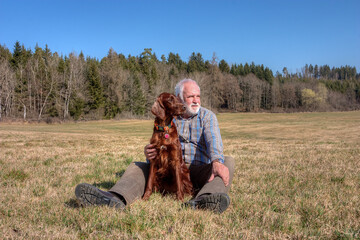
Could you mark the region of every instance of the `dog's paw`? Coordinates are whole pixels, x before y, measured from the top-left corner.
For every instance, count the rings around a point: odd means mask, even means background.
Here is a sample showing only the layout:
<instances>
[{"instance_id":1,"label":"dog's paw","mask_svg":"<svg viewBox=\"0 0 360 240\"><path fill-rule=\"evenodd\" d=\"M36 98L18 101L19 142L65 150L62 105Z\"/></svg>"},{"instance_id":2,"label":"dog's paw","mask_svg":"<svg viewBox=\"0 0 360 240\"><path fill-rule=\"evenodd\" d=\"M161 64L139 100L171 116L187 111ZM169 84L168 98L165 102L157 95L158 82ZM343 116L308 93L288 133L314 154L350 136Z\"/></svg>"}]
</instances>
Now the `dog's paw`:
<instances>
[{"instance_id":1,"label":"dog's paw","mask_svg":"<svg viewBox=\"0 0 360 240\"><path fill-rule=\"evenodd\" d=\"M145 193L142 198L142 200L146 200L145 201L149 199L151 194L151 192L145 192Z\"/></svg>"}]
</instances>

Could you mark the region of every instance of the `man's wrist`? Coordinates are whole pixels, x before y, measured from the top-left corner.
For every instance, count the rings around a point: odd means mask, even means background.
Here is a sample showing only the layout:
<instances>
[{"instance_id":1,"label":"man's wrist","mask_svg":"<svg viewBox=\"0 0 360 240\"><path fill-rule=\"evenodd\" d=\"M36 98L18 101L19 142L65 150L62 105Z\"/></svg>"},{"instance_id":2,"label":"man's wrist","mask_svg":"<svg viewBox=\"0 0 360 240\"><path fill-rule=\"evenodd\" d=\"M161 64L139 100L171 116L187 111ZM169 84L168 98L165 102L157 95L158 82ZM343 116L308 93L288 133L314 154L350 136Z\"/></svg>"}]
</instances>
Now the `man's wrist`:
<instances>
[{"instance_id":1,"label":"man's wrist","mask_svg":"<svg viewBox=\"0 0 360 240\"><path fill-rule=\"evenodd\" d=\"M223 161L219 159L216 159L211 162L213 163L217 163L224 164L224 161Z\"/></svg>"}]
</instances>

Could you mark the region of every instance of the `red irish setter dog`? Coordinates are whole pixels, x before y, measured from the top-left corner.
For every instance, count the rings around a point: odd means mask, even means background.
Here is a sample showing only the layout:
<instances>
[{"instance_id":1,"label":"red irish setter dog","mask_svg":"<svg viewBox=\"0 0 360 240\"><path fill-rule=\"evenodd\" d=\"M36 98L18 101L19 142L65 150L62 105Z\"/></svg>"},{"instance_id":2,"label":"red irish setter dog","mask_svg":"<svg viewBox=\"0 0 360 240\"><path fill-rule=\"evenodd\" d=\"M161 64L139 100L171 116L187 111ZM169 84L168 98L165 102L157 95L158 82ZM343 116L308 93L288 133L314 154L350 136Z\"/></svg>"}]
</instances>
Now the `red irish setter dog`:
<instances>
[{"instance_id":1,"label":"red irish setter dog","mask_svg":"<svg viewBox=\"0 0 360 240\"><path fill-rule=\"evenodd\" d=\"M181 147L176 127L173 121L174 116L178 116L185 112L185 107L179 98L172 94L168 93L161 93L153 105L151 111L156 116L155 120L153 134L150 143L156 145L156 147L158 154L156 158L150 161L150 168L149 175L143 199L148 200L153 191L157 191L163 194L172 193L176 193L177 199L183 201L184 195L189 194L191 195L193 191L193 187L190 178L190 173L183 160Z\"/></svg>"}]
</instances>

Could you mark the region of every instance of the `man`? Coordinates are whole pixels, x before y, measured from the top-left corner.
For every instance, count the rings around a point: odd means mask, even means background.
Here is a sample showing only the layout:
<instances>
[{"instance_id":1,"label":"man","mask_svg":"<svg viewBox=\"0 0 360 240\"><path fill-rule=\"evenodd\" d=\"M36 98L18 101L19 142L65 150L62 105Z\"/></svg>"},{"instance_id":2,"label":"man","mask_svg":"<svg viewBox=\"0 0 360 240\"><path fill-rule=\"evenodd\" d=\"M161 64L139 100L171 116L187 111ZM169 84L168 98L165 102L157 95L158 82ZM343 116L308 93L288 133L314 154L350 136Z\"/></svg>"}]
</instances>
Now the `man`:
<instances>
[{"instance_id":1,"label":"man","mask_svg":"<svg viewBox=\"0 0 360 240\"><path fill-rule=\"evenodd\" d=\"M184 204L189 207L205 209L220 213L226 210L230 203L229 197L227 194L230 188L234 170L234 160L230 157L224 157L223 152L223 146L217 119L214 113L207 109L201 107L200 93L200 89L197 83L190 79L184 79L177 84L175 88L175 94L181 98L187 109L184 115L174 120L176 125L182 147L183 155L185 161L190 170L190 176L196 193L196 197ZM85 206L94 205L107 205L111 207L122 208L136 200L141 198L144 192L149 172L149 163L145 162L135 162L130 165L121 178L107 193L91 185L84 183L78 185L75 190L75 194L81 205ZM144 147L144 153L147 160L155 159L157 153L155 146L149 144Z\"/></svg>"}]
</instances>

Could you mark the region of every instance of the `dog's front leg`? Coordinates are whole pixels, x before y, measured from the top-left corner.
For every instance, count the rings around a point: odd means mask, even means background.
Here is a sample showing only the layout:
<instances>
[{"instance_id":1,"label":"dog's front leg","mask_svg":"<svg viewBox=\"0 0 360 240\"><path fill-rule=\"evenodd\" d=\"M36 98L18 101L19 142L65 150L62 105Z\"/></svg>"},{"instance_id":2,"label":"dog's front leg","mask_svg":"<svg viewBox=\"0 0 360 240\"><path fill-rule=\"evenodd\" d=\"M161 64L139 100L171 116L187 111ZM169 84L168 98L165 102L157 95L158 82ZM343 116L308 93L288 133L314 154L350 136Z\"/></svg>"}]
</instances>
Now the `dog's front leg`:
<instances>
[{"instance_id":1,"label":"dog's front leg","mask_svg":"<svg viewBox=\"0 0 360 240\"><path fill-rule=\"evenodd\" d=\"M150 163L150 167L149 174L145 190L144 194L142 199L147 201L152 193L153 188L154 184L155 172L155 165L152 163Z\"/></svg>"},{"instance_id":2,"label":"dog's front leg","mask_svg":"<svg viewBox=\"0 0 360 240\"><path fill-rule=\"evenodd\" d=\"M181 177L182 179L181 172L181 168L180 164L176 164L175 167L175 171L176 183L177 189L176 196L177 194L177 199L183 201L184 199L184 194L182 181Z\"/></svg>"}]
</instances>

